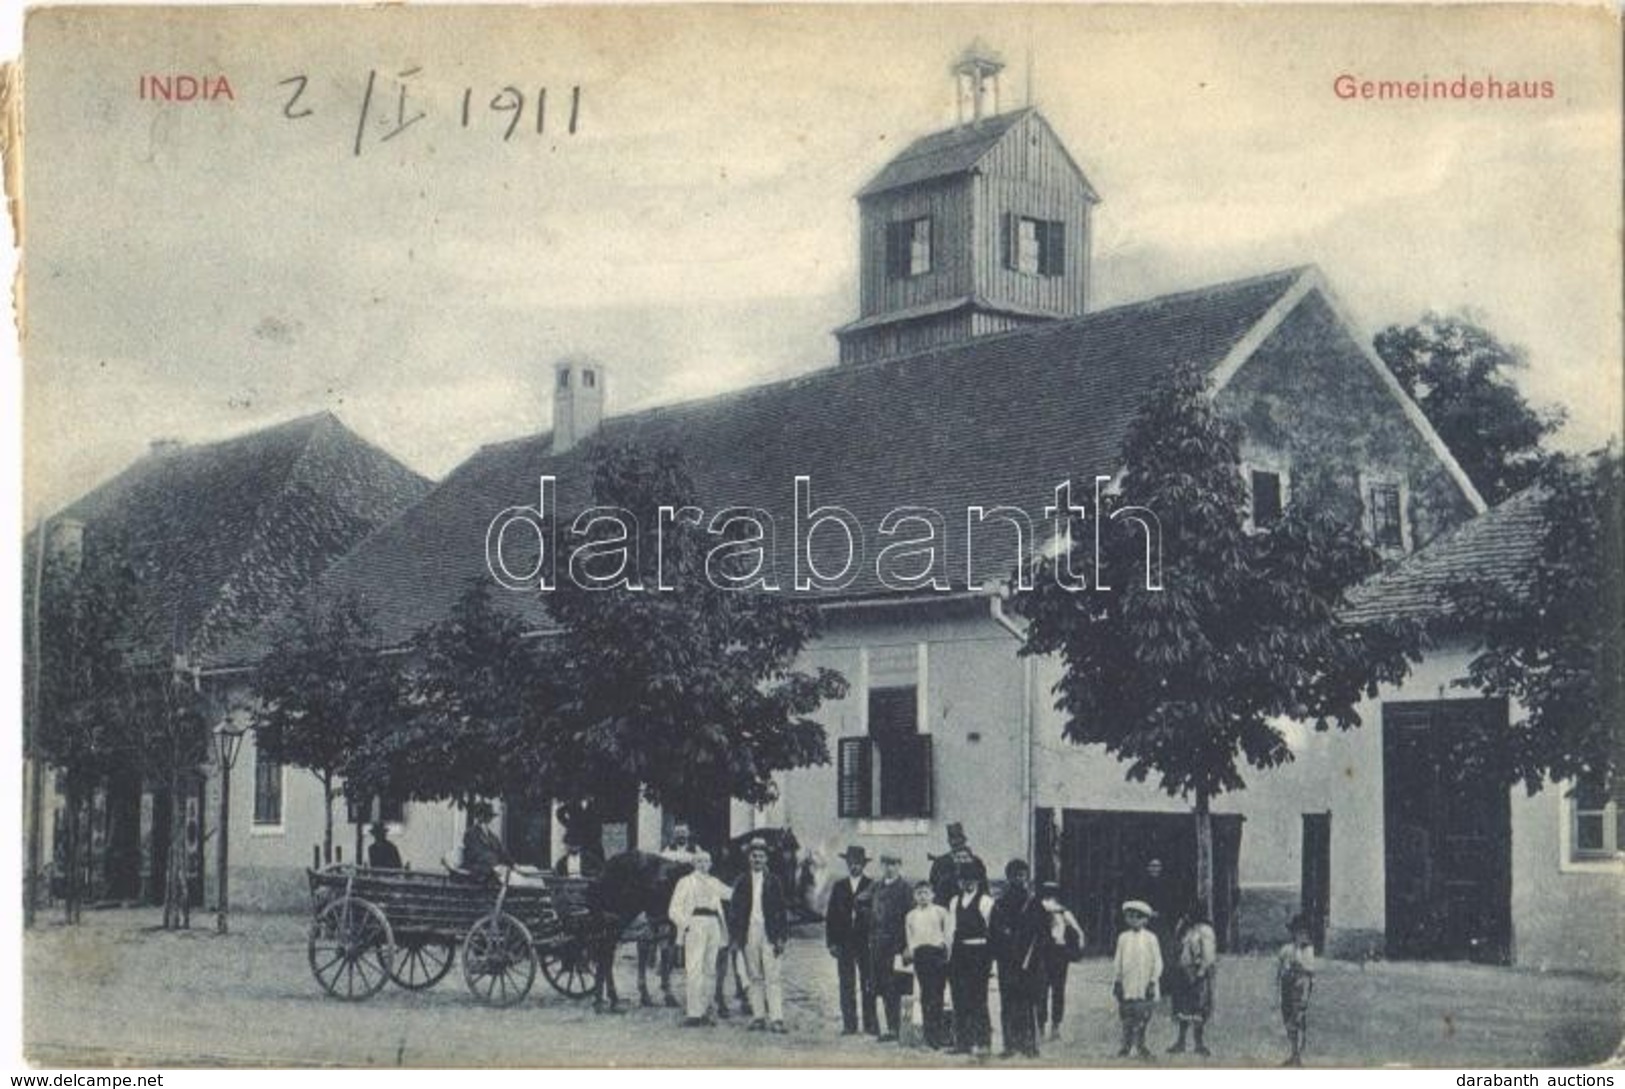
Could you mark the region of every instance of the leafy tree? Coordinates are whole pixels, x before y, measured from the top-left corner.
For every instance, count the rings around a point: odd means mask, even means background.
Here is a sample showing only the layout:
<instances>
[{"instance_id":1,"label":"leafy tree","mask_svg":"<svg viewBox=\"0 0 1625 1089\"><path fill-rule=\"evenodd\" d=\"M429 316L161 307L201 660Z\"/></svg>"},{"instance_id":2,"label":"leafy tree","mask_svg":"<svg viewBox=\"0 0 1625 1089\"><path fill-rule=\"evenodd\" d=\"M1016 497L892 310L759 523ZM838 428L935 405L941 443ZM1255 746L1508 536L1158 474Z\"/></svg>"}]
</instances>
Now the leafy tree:
<instances>
[{"instance_id":1,"label":"leafy tree","mask_svg":"<svg viewBox=\"0 0 1625 1089\"><path fill-rule=\"evenodd\" d=\"M190 917L186 808L185 801L209 755L210 723L206 699L193 675L180 662L151 669L124 672L124 720L129 736L129 749L148 783L154 784L169 798L169 843L166 862L163 924L166 929L189 927Z\"/></svg>"},{"instance_id":2,"label":"leafy tree","mask_svg":"<svg viewBox=\"0 0 1625 1089\"><path fill-rule=\"evenodd\" d=\"M660 520L659 509L696 505L694 488L678 452L605 445L595 453L594 503L623 510L634 519L626 543L626 581L616 588L587 589L562 573L548 603L564 632L546 646L546 666L559 702L543 724L542 749L548 794L584 810L640 790L651 802L685 812L702 800L731 796L761 806L775 797L774 772L828 762L824 728L811 717L824 700L842 696L846 682L834 671L799 672L792 668L797 656L820 629L820 615L812 604L770 590L721 588L708 577L707 557L723 540L685 519ZM594 546L578 545L570 560L602 570L615 564ZM738 573L744 557L737 553L731 560L712 557L717 567ZM618 529L611 526L593 542L603 546Z\"/></svg>"},{"instance_id":3,"label":"leafy tree","mask_svg":"<svg viewBox=\"0 0 1625 1089\"><path fill-rule=\"evenodd\" d=\"M1448 588L1455 620L1481 633L1481 643L1464 684L1515 701L1525 712L1493 749L1459 753L1458 759L1481 764L1481 773L1511 784L1521 781L1532 794L1548 779L1619 784L1625 758L1625 680L1625 498L1619 449L1611 448L1583 457L1554 458L1542 471L1537 491L1529 497L1540 502L1542 532L1537 555L1514 586L1482 579L1463 580Z\"/></svg>"},{"instance_id":4,"label":"leafy tree","mask_svg":"<svg viewBox=\"0 0 1625 1089\"><path fill-rule=\"evenodd\" d=\"M1391 326L1377 335L1374 348L1403 387L1416 402L1486 501L1494 504L1534 482L1544 455L1541 442L1564 421L1560 410L1532 408L1514 384L1512 373L1528 367L1524 349L1504 344L1469 315L1428 313L1413 326Z\"/></svg>"},{"instance_id":5,"label":"leafy tree","mask_svg":"<svg viewBox=\"0 0 1625 1089\"><path fill-rule=\"evenodd\" d=\"M1154 513L1162 538L1161 590L1147 590L1145 535L1119 523L1100 525L1100 583L1084 590L1064 587L1057 573L1093 571L1095 528L1073 514L1070 555L1042 561L1031 590L1016 594L1013 606L1030 621L1022 654L1059 654L1066 670L1056 689L1068 741L1100 745L1127 765L1126 778L1142 782L1154 775L1163 791L1192 801L1197 828L1199 896L1211 909L1213 888L1210 801L1223 792L1245 789L1244 768L1270 769L1294 758L1278 720L1311 720L1317 730L1358 726L1357 703L1381 682L1398 682L1419 654L1416 626L1394 622L1350 626L1337 617L1345 590L1379 568L1379 558L1355 528L1312 511L1290 507L1275 524L1249 533L1244 516L1246 497L1238 454L1239 427L1217 414L1199 372L1184 368L1143 408L1126 441L1121 494L1104 505L1103 518L1131 503Z\"/></svg>"},{"instance_id":6,"label":"leafy tree","mask_svg":"<svg viewBox=\"0 0 1625 1089\"><path fill-rule=\"evenodd\" d=\"M373 790L425 801L454 800L465 807L474 798L522 793L533 788L540 762L537 720L550 707L537 641L528 637L520 620L492 604L489 582L472 579L447 618L414 636L406 680L406 701L397 728L379 735L361 780Z\"/></svg>"},{"instance_id":7,"label":"leafy tree","mask_svg":"<svg viewBox=\"0 0 1625 1089\"><path fill-rule=\"evenodd\" d=\"M30 618L29 646L33 659L30 740L35 758L57 770L64 795L67 876L64 903L66 921L78 922L83 891L85 810L97 785L131 758L131 747L125 719L136 596L136 576L117 541L87 536L82 548L44 555Z\"/></svg>"},{"instance_id":8,"label":"leafy tree","mask_svg":"<svg viewBox=\"0 0 1625 1089\"><path fill-rule=\"evenodd\" d=\"M271 759L306 769L321 783L324 803L323 859L331 862L333 850L333 804L347 778L366 784L381 735L393 728L399 709L398 658L383 653L375 623L357 596L347 595L325 602L310 598L279 629L254 678L253 728L258 749Z\"/></svg>"}]
</instances>

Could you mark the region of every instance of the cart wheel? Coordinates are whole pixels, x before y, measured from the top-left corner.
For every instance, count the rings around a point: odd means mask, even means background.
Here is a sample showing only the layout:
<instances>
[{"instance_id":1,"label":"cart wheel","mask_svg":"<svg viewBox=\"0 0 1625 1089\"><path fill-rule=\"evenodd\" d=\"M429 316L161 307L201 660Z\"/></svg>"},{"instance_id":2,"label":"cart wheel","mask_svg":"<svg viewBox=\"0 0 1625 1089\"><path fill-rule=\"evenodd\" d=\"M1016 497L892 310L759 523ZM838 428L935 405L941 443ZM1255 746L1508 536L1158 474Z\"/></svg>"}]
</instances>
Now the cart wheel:
<instances>
[{"instance_id":1,"label":"cart wheel","mask_svg":"<svg viewBox=\"0 0 1625 1089\"><path fill-rule=\"evenodd\" d=\"M457 949L454 941L435 937L414 937L401 940L389 977L401 987L411 990L423 990L433 987L445 977L455 961Z\"/></svg>"},{"instance_id":2,"label":"cart wheel","mask_svg":"<svg viewBox=\"0 0 1625 1089\"><path fill-rule=\"evenodd\" d=\"M463 943L462 955L465 980L469 989L482 1003L498 1006L510 1006L524 999L533 985L537 967L535 948L530 932L519 920L508 914L499 912L487 915L474 924Z\"/></svg>"},{"instance_id":3,"label":"cart wheel","mask_svg":"<svg viewBox=\"0 0 1625 1089\"><path fill-rule=\"evenodd\" d=\"M383 912L371 903L353 896L343 896L322 908L317 914L311 928L308 946L308 958L313 974L329 995L346 1001L359 1001L375 995L391 977L394 941L390 926Z\"/></svg>"},{"instance_id":4,"label":"cart wheel","mask_svg":"<svg viewBox=\"0 0 1625 1089\"><path fill-rule=\"evenodd\" d=\"M584 943L573 942L540 951L539 957L542 973L548 982L556 991L570 998L581 998L593 993L597 985L597 965L588 946Z\"/></svg>"}]
</instances>

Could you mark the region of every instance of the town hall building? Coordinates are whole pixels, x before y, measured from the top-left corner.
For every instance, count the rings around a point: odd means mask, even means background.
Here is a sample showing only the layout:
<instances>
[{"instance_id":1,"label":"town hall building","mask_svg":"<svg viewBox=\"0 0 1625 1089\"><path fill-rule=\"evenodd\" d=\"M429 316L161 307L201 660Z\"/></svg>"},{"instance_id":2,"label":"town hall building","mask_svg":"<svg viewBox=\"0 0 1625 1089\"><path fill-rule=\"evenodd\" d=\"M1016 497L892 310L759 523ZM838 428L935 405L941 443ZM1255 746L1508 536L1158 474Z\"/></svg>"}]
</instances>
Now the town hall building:
<instances>
[{"instance_id":1,"label":"town hall building","mask_svg":"<svg viewBox=\"0 0 1625 1089\"><path fill-rule=\"evenodd\" d=\"M960 123L914 141L860 188L858 314L836 331L836 361L797 378L633 413L613 412L613 365L570 358L554 364L552 425L530 436L485 447L324 571L322 591L359 593L392 644L445 617L469 578L488 576L486 528L503 508L535 503L539 477L556 479L559 512L586 506L594 440L680 449L706 507L758 507L791 526L796 477L809 480L814 504L838 504L869 528L903 505L944 512L943 587L899 591L865 568L841 591L819 597L826 629L797 667L838 669L850 691L821 709L833 763L781 774L778 801L763 811L734 802L683 815L707 843L757 827L786 827L829 858L851 843L902 856L906 874L923 876L951 821L962 824L992 871L1019 857L1055 877L1097 944L1115 930L1114 907L1154 857L1174 876L1194 872L1194 825L1187 802L1132 781L1104 750L1066 743L1052 693L1060 662L1019 656L1022 622L1004 610L1014 535L1024 516L1034 529L1021 548L1043 547L1044 511L1064 480L1088 495L1097 477L1113 478L1135 411L1175 368L1199 367L1221 412L1241 424L1250 522L1263 530L1290 504L1312 504L1361 526L1398 571L1461 539L1485 512L1483 500L1316 267L1288 268L1105 309L1092 306L1091 227L1101 197L1039 110L996 108L997 57L973 47L955 68L962 92ZM1464 669L1459 655L1429 661L1400 691L1369 703L1362 728L1340 736L1289 725L1296 760L1214 800L1218 931L1229 949L1278 941L1287 915L1304 909L1333 952L1452 957L1588 968L1546 937L1544 886L1569 866L1554 838L1566 810L1558 787L1531 801L1502 797L1471 830L1446 812L1421 811L1406 792L1443 787L1398 775L1394 761L1429 760L1425 729L1496 709L1455 707L1448 683ZM310 775L257 768L254 782L278 784L273 823L253 796L234 796L232 889L263 904L297 899L322 820ZM437 867L458 848L461 815L447 807L411 805L398 814L394 838L415 867ZM548 807L515 803L505 808L503 832L522 861L549 862L562 833ZM604 829L604 849L658 848L674 817L631 798ZM539 631L550 626L542 594L499 591L496 598ZM1469 831L1483 856L1453 881L1419 881L1416 872L1444 874ZM1161 911L1178 911L1194 893L1189 879L1172 878ZM1414 918L1449 919L1464 945L1413 926ZM777 569L792 570L794 539L779 533ZM238 641L243 660L222 667L252 665L253 641ZM1610 935L1590 948L1617 949L1617 906ZM1608 881L1618 856L1597 860Z\"/></svg>"}]
</instances>

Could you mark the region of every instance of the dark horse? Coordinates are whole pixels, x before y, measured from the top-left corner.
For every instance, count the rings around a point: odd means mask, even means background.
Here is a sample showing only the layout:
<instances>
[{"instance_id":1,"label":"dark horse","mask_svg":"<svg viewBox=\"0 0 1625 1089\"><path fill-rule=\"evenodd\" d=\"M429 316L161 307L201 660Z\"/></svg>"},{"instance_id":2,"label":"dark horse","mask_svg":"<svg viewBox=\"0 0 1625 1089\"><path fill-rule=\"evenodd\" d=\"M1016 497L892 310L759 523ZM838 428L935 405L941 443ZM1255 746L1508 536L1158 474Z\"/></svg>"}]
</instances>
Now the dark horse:
<instances>
[{"instance_id":1,"label":"dark horse","mask_svg":"<svg viewBox=\"0 0 1625 1089\"><path fill-rule=\"evenodd\" d=\"M638 983L640 999L644 1005L654 1005L647 983L647 971L661 942L673 940L667 914L675 884L693 868L648 852L630 851L610 858L592 886L589 902L603 923L595 932L593 956L598 970L594 998L595 1011L617 1011L619 999L613 973L616 949L625 930L642 915L650 930L638 943ZM769 867L801 906L804 918L810 910L805 906L811 885L806 860L802 859L798 842L790 829L765 829L738 836L718 853L712 873L727 884L746 871L745 847L753 837L769 842ZM715 1000L718 1013L726 1016L725 985L729 958L726 948L719 955ZM670 989L670 957L659 961L661 991L667 1006L678 1004ZM739 1001L743 1002L742 981L736 981Z\"/></svg>"}]
</instances>

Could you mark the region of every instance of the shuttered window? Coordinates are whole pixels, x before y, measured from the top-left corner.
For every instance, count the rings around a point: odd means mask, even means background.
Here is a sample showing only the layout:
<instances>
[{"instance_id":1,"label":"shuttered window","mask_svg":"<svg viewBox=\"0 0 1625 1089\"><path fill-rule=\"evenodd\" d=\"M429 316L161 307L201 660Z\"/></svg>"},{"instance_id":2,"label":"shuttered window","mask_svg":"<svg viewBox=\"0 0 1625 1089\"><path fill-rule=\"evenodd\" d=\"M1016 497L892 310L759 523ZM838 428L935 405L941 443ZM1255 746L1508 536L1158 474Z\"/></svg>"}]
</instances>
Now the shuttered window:
<instances>
[{"instance_id":1,"label":"shuttered window","mask_svg":"<svg viewBox=\"0 0 1625 1089\"><path fill-rule=\"evenodd\" d=\"M1625 851L1625 807L1621 803L1625 789L1615 783L1612 789L1604 776L1594 776L1581 780L1571 794L1572 818L1572 856L1577 859L1611 859Z\"/></svg>"},{"instance_id":2,"label":"shuttered window","mask_svg":"<svg viewBox=\"0 0 1625 1089\"><path fill-rule=\"evenodd\" d=\"M1370 486L1368 498L1368 509L1370 513L1372 542L1379 548L1402 548L1404 543L1402 502L1400 486L1392 483L1378 483Z\"/></svg>"},{"instance_id":3,"label":"shuttered window","mask_svg":"<svg viewBox=\"0 0 1625 1089\"><path fill-rule=\"evenodd\" d=\"M887 223L886 248L887 275L892 278L908 278L929 272L932 266L933 248L932 222L930 217L918 217L913 219Z\"/></svg>"},{"instance_id":4,"label":"shuttered window","mask_svg":"<svg viewBox=\"0 0 1625 1089\"><path fill-rule=\"evenodd\" d=\"M1045 277L1058 277L1066 274L1066 234L1064 222L1007 214L1003 217L1001 233L1001 247L1005 267L1029 275Z\"/></svg>"},{"instance_id":5,"label":"shuttered window","mask_svg":"<svg viewBox=\"0 0 1625 1089\"><path fill-rule=\"evenodd\" d=\"M281 764L256 752L253 821L255 825L268 826L279 826L282 822L283 769Z\"/></svg>"}]
</instances>

